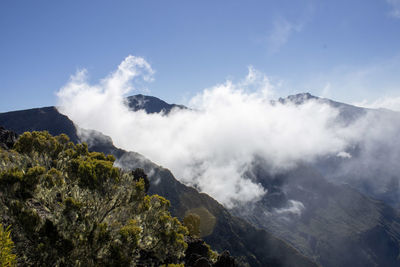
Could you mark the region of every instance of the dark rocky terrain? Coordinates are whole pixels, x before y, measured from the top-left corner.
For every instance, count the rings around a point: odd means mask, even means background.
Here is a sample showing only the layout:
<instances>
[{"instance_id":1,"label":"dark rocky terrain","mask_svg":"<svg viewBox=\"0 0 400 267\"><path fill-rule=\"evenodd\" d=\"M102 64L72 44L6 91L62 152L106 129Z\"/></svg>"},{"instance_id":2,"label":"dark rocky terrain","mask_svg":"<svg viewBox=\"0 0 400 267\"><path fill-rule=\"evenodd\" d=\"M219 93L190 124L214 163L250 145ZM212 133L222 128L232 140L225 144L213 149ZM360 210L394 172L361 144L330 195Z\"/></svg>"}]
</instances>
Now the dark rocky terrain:
<instances>
[{"instance_id":1,"label":"dark rocky terrain","mask_svg":"<svg viewBox=\"0 0 400 267\"><path fill-rule=\"evenodd\" d=\"M4 149L11 149L16 141L17 139L17 134L11 131L7 130L0 126L0 147Z\"/></svg>"}]
</instances>

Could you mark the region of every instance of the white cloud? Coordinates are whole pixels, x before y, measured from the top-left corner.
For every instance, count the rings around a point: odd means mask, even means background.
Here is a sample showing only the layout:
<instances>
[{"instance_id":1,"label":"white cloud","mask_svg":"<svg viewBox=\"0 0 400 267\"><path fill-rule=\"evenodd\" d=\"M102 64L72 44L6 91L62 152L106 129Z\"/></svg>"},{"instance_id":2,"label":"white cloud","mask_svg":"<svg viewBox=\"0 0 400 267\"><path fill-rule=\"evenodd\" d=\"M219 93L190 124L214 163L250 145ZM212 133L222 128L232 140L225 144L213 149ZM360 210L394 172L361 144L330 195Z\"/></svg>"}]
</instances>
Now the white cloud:
<instances>
[{"instance_id":1,"label":"white cloud","mask_svg":"<svg viewBox=\"0 0 400 267\"><path fill-rule=\"evenodd\" d=\"M386 0L386 2L390 5L392 9L390 13L389 12L390 16L391 16L395 18L400 18L400 0Z\"/></svg>"},{"instance_id":2,"label":"white cloud","mask_svg":"<svg viewBox=\"0 0 400 267\"><path fill-rule=\"evenodd\" d=\"M400 164L400 139L398 138L400 134L400 118L399 113L380 110L371 110L364 116L355 122L348 130L356 137L354 140L356 145L353 150L355 152L352 157L347 159L339 166L335 168L333 175L331 175L332 181L350 183L356 186L360 186L359 189L378 195L390 191L391 195L386 195L384 199L388 202L390 198L398 199L400 195L399 187L395 186L399 182Z\"/></svg>"},{"instance_id":3,"label":"white cloud","mask_svg":"<svg viewBox=\"0 0 400 267\"><path fill-rule=\"evenodd\" d=\"M344 158L350 158L352 157L350 153L343 151L339 152L337 155L337 157Z\"/></svg>"},{"instance_id":4,"label":"white cloud","mask_svg":"<svg viewBox=\"0 0 400 267\"><path fill-rule=\"evenodd\" d=\"M299 32L302 30L303 26L302 24L295 24L291 23L285 19L284 18L280 18L276 20L275 19L273 26L273 28L269 35L268 34L267 41L268 49L270 53L277 53L288 41L290 37L293 33Z\"/></svg>"},{"instance_id":5,"label":"white cloud","mask_svg":"<svg viewBox=\"0 0 400 267\"><path fill-rule=\"evenodd\" d=\"M372 108L376 109L381 108L389 109L395 111L400 111L400 97L391 97L387 96L389 97L382 97L377 99L373 101L370 101L364 100L360 102L355 102L354 105L367 108Z\"/></svg>"},{"instance_id":6,"label":"white cloud","mask_svg":"<svg viewBox=\"0 0 400 267\"><path fill-rule=\"evenodd\" d=\"M255 157L262 157L270 166L270 172L279 172L295 167L298 162L310 162L319 156L329 154L335 155L345 150L348 143L356 134L350 130L339 126L334 123L339 111L318 101L310 101L300 106L279 103L271 104L271 97L274 87L266 76L250 67L248 76L242 81L236 84L229 81L204 90L189 101L190 110L176 110L165 116L161 114L147 114L143 111L131 112L124 103L124 96L133 91L132 82L141 77L151 81L152 69L142 58L129 56L121 64L117 70L97 84L91 85L85 79L85 72L79 72L58 93L60 110L82 128L94 129L112 137L116 145L127 150L139 152L153 161L170 169L179 180L189 185L195 185L228 207L232 207L237 202L249 202L257 200L266 193L261 185L244 177Z\"/></svg>"},{"instance_id":7,"label":"white cloud","mask_svg":"<svg viewBox=\"0 0 400 267\"><path fill-rule=\"evenodd\" d=\"M302 212L305 208L303 203L299 201L293 200L289 200L288 202L288 206L284 208L278 209L274 209L275 213L280 214L294 214L300 216Z\"/></svg>"}]
</instances>

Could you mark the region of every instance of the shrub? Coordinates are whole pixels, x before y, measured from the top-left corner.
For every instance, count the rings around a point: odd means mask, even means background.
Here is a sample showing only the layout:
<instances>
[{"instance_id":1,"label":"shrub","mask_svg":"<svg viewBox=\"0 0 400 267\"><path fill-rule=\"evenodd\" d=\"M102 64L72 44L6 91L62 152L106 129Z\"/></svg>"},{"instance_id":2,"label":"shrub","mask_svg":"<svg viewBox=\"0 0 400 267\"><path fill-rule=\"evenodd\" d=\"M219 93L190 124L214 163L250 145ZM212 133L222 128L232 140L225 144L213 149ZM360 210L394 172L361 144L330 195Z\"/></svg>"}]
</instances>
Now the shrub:
<instances>
[{"instance_id":1,"label":"shrub","mask_svg":"<svg viewBox=\"0 0 400 267\"><path fill-rule=\"evenodd\" d=\"M30 190L34 190L36 186L39 182L40 178L40 176L46 172L46 170L44 167L40 166L34 166L36 167L29 168L27 172L23 177L22 180L24 185L26 189Z\"/></svg>"},{"instance_id":2,"label":"shrub","mask_svg":"<svg viewBox=\"0 0 400 267\"><path fill-rule=\"evenodd\" d=\"M7 267L16 266L16 255L11 252L14 248L14 244L12 240L11 241L10 233L11 235L10 226L5 229L4 229L2 224L0 224L0 266L3 267Z\"/></svg>"},{"instance_id":3,"label":"shrub","mask_svg":"<svg viewBox=\"0 0 400 267\"><path fill-rule=\"evenodd\" d=\"M121 228L119 232L121 236L124 243L132 244L135 247L137 247L140 239L140 234L142 230L141 229L137 221L133 219L132 219L128 221L127 225Z\"/></svg>"},{"instance_id":4,"label":"shrub","mask_svg":"<svg viewBox=\"0 0 400 267\"><path fill-rule=\"evenodd\" d=\"M48 265L63 266L85 265L92 266L157 266L164 264L182 262L188 244L184 241L188 231L177 218L171 216L169 211L170 201L158 195L150 196L146 194L149 187L149 181L143 169L137 169L133 172L121 170L113 166L115 160L114 156L96 152L88 152L88 147L85 143L76 145L70 142L66 135L52 136L46 132L33 132L23 134L14 146L15 150L4 151L0 149L0 195L0 207L5 206L3 222L12 223L18 230L18 252L22 263L28 266L44 266ZM196 234L196 218L186 225L193 225L191 232Z\"/></svg>"},{"instance_id":5,"label":"shrub","mask_svg":"<svg viewBox=\"0 0 400 267\"><path fill-rule=\"evenodd\" d=\"M14 183L22 181L24 175L22 171L21 171L16 167L3 171L0 173L0 182L4 184L14 184Z\"/></svg>"},{"instance_id":6,"label":"shrub","mask_svg":"<svg viewBox=\"0 0 400 267\"><path fill-rule=\"evenodd\" d=\"M200 216L197 216L199 215L193 213L189 213L189 214L185 216L183 220L183 224L188 228L189 234L190 236L195 237L200 237Z\"/></svg>"}]
</instances>

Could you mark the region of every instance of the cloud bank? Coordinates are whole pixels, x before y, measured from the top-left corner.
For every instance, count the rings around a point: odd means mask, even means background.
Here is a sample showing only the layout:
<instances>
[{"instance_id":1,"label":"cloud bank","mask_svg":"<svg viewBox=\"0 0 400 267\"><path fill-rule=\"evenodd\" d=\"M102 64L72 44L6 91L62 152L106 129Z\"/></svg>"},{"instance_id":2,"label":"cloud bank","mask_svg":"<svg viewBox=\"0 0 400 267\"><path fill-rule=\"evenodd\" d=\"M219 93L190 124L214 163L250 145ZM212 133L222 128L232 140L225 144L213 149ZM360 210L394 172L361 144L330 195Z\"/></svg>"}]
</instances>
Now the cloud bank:
<instances>
[{"instance_id":1,"label":"cloud bank","mask_svg":"<svg viewBox=\"0 0 400 267\"><path fill-rule=\"evenodd\" d=\"M400 111L400 97L382 97L372 101L368 101L366 100L359 102L354 103L354 105L367 108L378 109L387 109L395 111Z\"/></svg>"},{"instance_id":2,"label":"cloud bank","mask_svg":"<svg viewBox=\"0 0 400 267\"><path fill-rule=\"evenodd\" d=\"M139 152L153 161L170 169L178 180L186 184L195 186L213 197L228 207L232 207L237 203L244 203L259 200L266 192L262 186L244 175L255 158L261 157L269 164L271 172L280 172L295 167L297 163L311 162L319 156L342 153L354 136L350 130L335 123L339 111L326 104L311 100L302 105L286 104L271 101L274 87L266 76L250 67L248 77L237 83L227 81L205 90L193 97L187 104L191 108L186 110L174 110L168 114L147 114L143 111L134 112L129 110L125 102L125 96L134 92L136 83L141 80L150 81L154 72L151 67L143 58L128 56L118 67L118 69L96 84L89 84L86 78L86 71L80 71L57 93L60 112L64 113L80 127L99 131L111 137L116 145L126 150Z\"/></svg>"}]
</instances>

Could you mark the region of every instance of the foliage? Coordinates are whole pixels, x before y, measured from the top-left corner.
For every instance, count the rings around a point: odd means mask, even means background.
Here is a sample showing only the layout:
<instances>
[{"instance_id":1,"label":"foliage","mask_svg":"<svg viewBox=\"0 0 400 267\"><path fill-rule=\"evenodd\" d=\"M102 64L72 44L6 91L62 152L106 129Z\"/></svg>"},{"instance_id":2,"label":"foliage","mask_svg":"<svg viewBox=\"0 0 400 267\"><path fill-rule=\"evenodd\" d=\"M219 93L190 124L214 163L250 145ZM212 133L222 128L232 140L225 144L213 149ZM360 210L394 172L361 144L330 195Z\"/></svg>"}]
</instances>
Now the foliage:
<instances>
[{"instance_id":1,"label":"foliage","mask_svg":"<svg viewBox=\"0 0 400 267\"><path fill-rule=\"evenodd\" d=\"M132 174L135 180L138 181L142 179L143 179L144 183L144 188L146 193L149 190L150 184L147 176L143 169L139 168L136 168L133 172L132 170Z\"/></svg>"},{"instance_id":2,"label":"foliage","mask_svg":"<svg viewBox=\"0 0 400 267\"><path fill-rule=\"evenodd\" d=\"M12 150L0 150L0 214L1 222L13 225L13 233L18 241L14 244L21 261L27 266L58 265L66 265L111 266L181 264L187 247L184 238L188 233L187 228L182 225L177 218L172 218L168 210L170 203L163 197L156 195L150 196L145 193L148 188L147 175L141 170L126 172L113 166L115 157L96 152L89 152L86 144L72 144L66 135L52 136L46 132L23 133ZM4 236L9 236L9 229L5 229Z\"/></svg>"},{"instance_id":3,"label":"foliage","mask_svg":"<svg viewBox=\"0 0 400 267\"><path fill-rule=\"evenodd\" d=\"M198 214L191 213L187 215L186 215L183 220L183 223L187 228L189 232L189 236L190 235L193 237L200 237L200 216L196 215Z\"/></svg>"},{"instance_id":4,"label":"foliage","mask_svg":"<svg viewBox=\"0 0 400 267\"><path fill-rule=\"evenodd\" d=\"M16 266L16 255L12 253L13 247L14 249L14 244L12 240L11 241L10 233L11 235L10 226L5 229L4 229L2 224L0 224L0 267L7 267Z\"/></svg>"}]
</instances>

